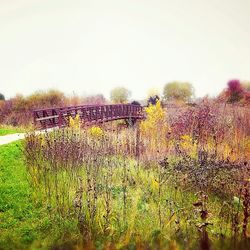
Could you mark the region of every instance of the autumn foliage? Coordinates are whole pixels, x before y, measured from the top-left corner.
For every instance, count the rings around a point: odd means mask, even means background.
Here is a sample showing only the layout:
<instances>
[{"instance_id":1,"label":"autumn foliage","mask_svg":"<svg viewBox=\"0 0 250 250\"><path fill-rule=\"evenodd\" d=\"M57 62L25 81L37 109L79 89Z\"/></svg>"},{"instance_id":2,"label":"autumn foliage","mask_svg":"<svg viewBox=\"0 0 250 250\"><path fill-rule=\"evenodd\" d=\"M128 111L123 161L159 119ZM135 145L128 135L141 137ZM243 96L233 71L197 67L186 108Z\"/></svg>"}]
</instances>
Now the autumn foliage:
<instances>
[{"instance_id":1,"label":"autumn foliage","mask_svg":"<svg viewBox=\"0 0 250 250\"><path fill-rule=\"evenodd\" d=\"M218 99L221 101L229 103L238 103L244 105L249 105L250 103L250 96L249 83L242 83L240 80L234 79L229 81L228 80L227 87L219 96Z\"/></svg>"},{"instance_id":2,"label":"autumn foliage","mask_svg":"<svg viewBox=\"0 0 250 250\"><path fill-rule=\"evenodd\" d=\"M3 123L16 126L21 125L28 125L32 123L33 119L33 110L36 109L56 107L76 105L85 104L87 105L92 104L104 104L106 101L103 95L84 96L80 96L76 95L67 96L62 92L54 89L46 91L38 91L28 96L25 96L18 94L14 97L4 101L0 101L0 123Z\"/></svg>"}]
</instances>

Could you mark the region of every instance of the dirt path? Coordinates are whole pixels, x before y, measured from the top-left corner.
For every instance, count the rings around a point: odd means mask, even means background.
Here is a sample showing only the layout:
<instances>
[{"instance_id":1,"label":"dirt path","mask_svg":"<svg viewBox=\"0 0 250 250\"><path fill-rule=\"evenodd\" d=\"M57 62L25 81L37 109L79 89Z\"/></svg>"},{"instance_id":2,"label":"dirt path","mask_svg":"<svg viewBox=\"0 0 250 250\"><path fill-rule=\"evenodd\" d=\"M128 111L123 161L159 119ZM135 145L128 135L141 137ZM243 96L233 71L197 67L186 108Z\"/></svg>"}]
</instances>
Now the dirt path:
<instances>
[{"instance_id":1,"label":"dirt path","mask_svg":"<svg viewBox=\"0 0 250 250\"><path fill-rule=\"evenodd\" d=\"M1 136L0 137L0 145L2 145L10 143L14 141L16 141L20 139L23 139L25 135L25 133L15 133L17 134L12 134Z\"/></svg>"},{"instance_id":2,"label":"dirt path","mask_svg":"<svg viewBox=\"0 0 250 250\"><path fill-rule=\"evenodd\" d=\"M24 139L25 135L25 133L16 133L14 134L10 134L2 136L0 136L0 145L2 145L10 143L21 139ZM53 128L45 130L36 131L35 133L37 134L41 134L47 132L45 131L49 132L55 129L59 129L57 127L55 128Z\"/></svg>"}]
</instances>

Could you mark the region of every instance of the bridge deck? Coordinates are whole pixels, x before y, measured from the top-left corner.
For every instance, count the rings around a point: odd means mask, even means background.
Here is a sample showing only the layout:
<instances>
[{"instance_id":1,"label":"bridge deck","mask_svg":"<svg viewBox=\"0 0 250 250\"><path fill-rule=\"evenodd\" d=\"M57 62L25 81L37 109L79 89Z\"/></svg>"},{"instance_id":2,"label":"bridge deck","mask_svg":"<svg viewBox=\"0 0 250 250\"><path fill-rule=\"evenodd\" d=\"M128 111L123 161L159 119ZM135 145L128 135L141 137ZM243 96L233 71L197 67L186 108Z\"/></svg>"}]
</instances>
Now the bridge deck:
<instances>
[{"instance_id":1,"label":"bridge deck","mask_svg":"<svg viewBox=\"0 0 250 250\"><path fill-rule=\"evenodd\" d=\"M36 126L43 129L47 128L68 126L70 117L74 118L78 115L83 123L88 124L92 124L106 122L121 119L127 119L131 118L136 119L144 119L143 107L139 105L127 104L115 104L113 105L84 105L64 107L58 108L40 109L34 111L34 122Z\"/></svg>"}]
</instances>

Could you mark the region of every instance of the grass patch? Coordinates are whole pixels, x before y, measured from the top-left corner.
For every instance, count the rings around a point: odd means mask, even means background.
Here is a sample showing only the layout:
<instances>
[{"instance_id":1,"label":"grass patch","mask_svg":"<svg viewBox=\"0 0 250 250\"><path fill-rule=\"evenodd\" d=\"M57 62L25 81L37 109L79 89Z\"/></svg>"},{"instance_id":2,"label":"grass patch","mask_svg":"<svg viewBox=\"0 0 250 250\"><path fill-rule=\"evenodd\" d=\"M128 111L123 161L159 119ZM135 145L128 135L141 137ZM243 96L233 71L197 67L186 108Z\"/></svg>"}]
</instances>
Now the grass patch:
<instances>
[{"instance_id":1,"label":"grass patch","mask_svg":"<svg viewBox=\"0 0 250 250\"><path fill-rule=\"evenodd\" d=\"M36 198L27 178L27 173L22 153L22 142L18 141L4 146L0 146L0 249L47 249L58 244L63 244L68 237L72 238L72 232L70 235L69 231L74 232L76 229L76 225L72 223L71 224L66 221L63 224L51 219L48 214L46 207L42 206L42 201L39 197L38 193Z\"/></svg>"},{"instance_id":2,"label":"grass patch","mask_svg":"<svg viewBox=\"0 0 250 250\"><path fill-rule=\"evenodd\" d=\"M21 133L25 132L25 129L23 128L18 127L6 126L0 126L0 136L2 136L10 134Z\"/></svg>"}]
</instances>

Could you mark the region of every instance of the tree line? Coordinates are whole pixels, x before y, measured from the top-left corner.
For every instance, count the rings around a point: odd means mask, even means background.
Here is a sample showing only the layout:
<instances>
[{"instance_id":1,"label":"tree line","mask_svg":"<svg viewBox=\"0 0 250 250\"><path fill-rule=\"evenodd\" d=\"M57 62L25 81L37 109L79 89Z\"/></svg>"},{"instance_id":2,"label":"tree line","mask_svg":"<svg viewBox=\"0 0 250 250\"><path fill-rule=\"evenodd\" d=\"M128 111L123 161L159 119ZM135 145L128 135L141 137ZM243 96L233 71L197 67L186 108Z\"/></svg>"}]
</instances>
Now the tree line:
<instances>
[{"instance_id":1,"label":"tree line","mask_svg":"<svg viewBox=\"0 0 250 250\"><path fill-rule=\"evenodd\" d=\"M62 103L68 103L74 105L81 103L90 104L92 103L99 104L107 102L104 96L100 94L89 96L82 97L78 95L74 94L70 97L66 97L63 93L57 90L51 90L47 91L38 91L25 98L21 95L16 95L16 99L23 99L30 100L33 104L37 102L42 105L44 104L48 104L51 106ZM194 93L194 89L193 85L187 82L181 82L176 81L165 84L162 93L157 89L153 88L148 91L147 100L151 98L156 96L164 101L171 101L175 100L180 101L189 102L195 97ZM231 80L227 83L227 87L218 95L218 99L226 101L230 103L238 102L244 99L249 99L250 91L250 82L242 82L238 80ZM116 87L111 90L110 95L110 101L114 103L124 103L128 102L131 96L131 91L124 87ZM3 93L0 92L0 101L5 101L5 97Z\"/></svg>"},{"instance_id":2,"label":"tree line","mask_svg":"<svg viewBox=\"0 0 250 250\"><path fill-rule=\"evenodd\" d=\"M176 81L165 84L162 94L156 89L149 89L147 99L148 103L153 103L157 100L161 99L163 101L175 101L190 102L195 99L194 89L193 85L187 82L179 82ZM241 102L246 104L250 102L250 82L241 82L238 80L231 80L227 82L227 87L218 95L217 99L224 102L233 103ZM131 95L131 91L123 87L117 87L112 90L110 97L111 101L115 103L124 103L128 102L129 98Z\"/></svg>"},{"instance_id":3,"label":"tree line","mask_svg":"<svg viewBox=\"0 0 250 250\"><path fill-rule=\"evenodd\" d=\"M80 96L75 94L67 97L63 92L56 90L38 91L28 96L18 95L12 98L6 100L3 94L0 94L0 123L5 123L15 125L29 123L32 119L32 110L42 108L66 106L73 106L83 104L89 105L92 104L123 103L128 103L131 98L131 91L124 87L116 87L110 91L110 100L107 100L102 94L87 96ZM178 101L183 103L187 103L195 101L194 89L192 84L185 82L172 82L165 84L162 93L156 89L150 89L147 96L143 102L132 102L135 104L140 104L144 105L155 104L159 99L162 103L172 101ZM220 93L216 99L217 101L226 103L239 103L243 105L250 105L250 82L241 82L238 80L230 80L228 83L226 88Z\"/></svg>"}]
</instances>

